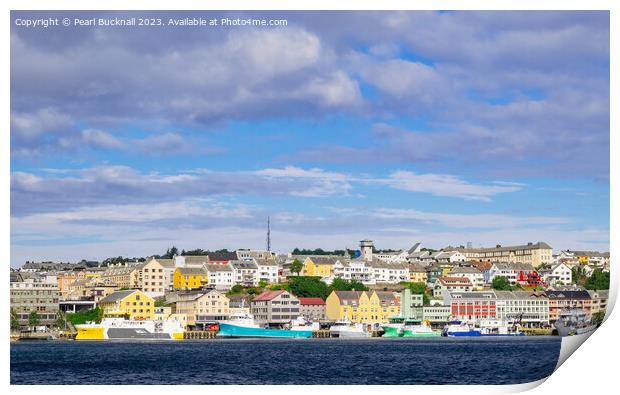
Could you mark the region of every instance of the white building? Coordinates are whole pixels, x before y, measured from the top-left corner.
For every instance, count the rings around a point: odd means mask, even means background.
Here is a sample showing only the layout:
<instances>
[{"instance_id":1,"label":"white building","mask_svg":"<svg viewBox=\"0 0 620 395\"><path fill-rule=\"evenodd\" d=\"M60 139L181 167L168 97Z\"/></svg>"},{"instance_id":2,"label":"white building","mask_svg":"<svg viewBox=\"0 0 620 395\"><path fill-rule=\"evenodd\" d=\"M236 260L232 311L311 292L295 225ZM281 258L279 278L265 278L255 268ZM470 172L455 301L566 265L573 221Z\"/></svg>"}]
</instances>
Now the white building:
<instances>
[{"instance_id":1,"label":"white building","mask_svg":"<svg viewBox=\"0 0 620 395\"><path fill-rule=\"evenodd\" d=\"M438 263L461 263L466 261L466 256L458 251L439 251L431 254L431 258Z\"/></svg>"},{"instance_id":2,"label":"white building","mask_svg":"<svg viewBox=\"0 0 620 395\"><path fill-rule=\"evenodd\" d=\"M256 259L271 260L275 259L275 254L270 251L262 250L238 249L236 253L239 260L251 260Z\"/></svg>"},{"instance_id":3,"label":"white building","mask_svg":"<svg viewBox=\"0 0 620 395\"><path fill-rule=\"evenodd\" d=\"M278 283L278 276L279 268L277 262L273 259L262 259L254 258L253 261L257 265L258 271L258 281L266 281L273 284Z\"/></svg>"},{"instance_id":4,"label":"white building","mask_svg":"<svg viewBox=\"0 0 620 395\"><path fill-rule=\"evenodd\" d=\"M549 267L541 270L540 269L539 273L545 283L552 286L557 285L567 285L572 283L572 272L568 265L564 263L557 263Z\"/></svg>"},{"instance_id":5,"label":"white building","mask_svg":"<svg viewBox=\"0 0 620 395\"><path fill-rule=\"evenodd\" d=\"M218 290L229 290L234 284L233 272L232 268L230 264L206 264L202 266L207 272L208 280L208 284L214 286Z\"/></svg>"},{"instance_id":6,"label":"white building","mask_svg":"<svg viewBox=\"0 0 620 395\"><path fill-rule=\"evenodd\" d=\"M407 262L408 255L409 255L407 251L401 250L402 251L390 252L384 252L380 251L373 254L373 257L379 259L388 263L403 263Z\"/></svg>"},{"instance_id":7,"label":"white building","mask_svg":"<svg viewBox=\"0 0 620 395\"><path fill-rule=\"evenodd\" d=\"M374 270L372 266L362 259L349 260L351 261L342 260L338 260L333 267L335 278L340 278L349 281L355 280L366 285L373 285L376 283Z\"/></svg>"},{"instance_id":8,"label":"white building","mask_svg":"<svg viewBox=\"0 0 620 395\"><path fill-rule=\"evenodd\" d=\"M520 275L530 273L535 270L531 264L515 263L507 263L497 262L492 264L491 268L489 270L489 281L492 282L495 277L500 276L507 278L511 285L515 285L519 279Z\"/></svg>"},{"instance_id":9,"label":"white building","mask_svg":"<svg viewBox=\"0 0 620 395\"><path fill-rule=\"evenodd\" d=\"M493 291L496 295L496 311L497 319L501 322L511 322L520 321L522 326L527 327L541 327L549 324L549 303L548 299L543 292L523 291Z\"/></svg>"},{"instance_id":10,"label":"white building","mask_svg":"<svg viewBox=\"0 0 620 395\"><path fill-rule=\"evenodd\" d=\"M458 292L471 292L473 289L473 285L468 278L464 277L439 277L436 281L433 288L433 298L443 298L447 293Z\"/></svg>"},{"instance_id":11,"label":"white building","mask_svg":"<svg viewBox=\"0 0 620 395\"><path fill-rule=\"evenodd\" d=\"M253 261L234 260L229 262L232 268L233 274L233 280L235 284L246 286L257 286L259 281L258 270L258 265Z\"/></svg>"},{"instance_id":12,"label":"white building","mask_svg":"<svg viewBox=\"0 0 620 395\"><path fill-rule=\"evenodd\" d=\"M402 281L409 281L409 268L407 264L401 263L388 263L375 258L370 265L374 273L375 283L385 283L396 284Z\"/></svg>"},{"instance_id":13,"label":"white building","mask_svg":"<svg viewBox=\"0 0 620 395\"><path fill-rule=\"evenodd\" d=\"M448 275L451 277L461 277L469 279L475 289L482 289L484 285L484 276L482 272L478 269L474 267L455 267L451 269Z\"/></svg>"}]
</instances>

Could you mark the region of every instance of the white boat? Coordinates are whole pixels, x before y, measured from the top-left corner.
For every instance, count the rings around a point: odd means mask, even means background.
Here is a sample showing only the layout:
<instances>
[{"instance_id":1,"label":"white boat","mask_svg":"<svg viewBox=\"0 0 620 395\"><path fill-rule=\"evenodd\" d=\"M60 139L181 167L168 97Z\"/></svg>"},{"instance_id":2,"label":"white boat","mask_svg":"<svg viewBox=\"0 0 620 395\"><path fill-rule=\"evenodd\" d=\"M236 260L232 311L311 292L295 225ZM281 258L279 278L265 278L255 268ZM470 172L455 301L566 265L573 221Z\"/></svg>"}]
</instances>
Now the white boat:
<instances>
[{"instance_id":1,"label":"white boat","mask_svg":"<svg viewBox=\"0 0 620 395\"><path fill-rule=\"evenodd\" d=\"M292 321L291 322L290 326L290 330L297 331L305 331L309 330L313 331L321 329L320 328L320 326L318 322L312 322L308 320L304 317L303 316L299 316L299 317Z\"/></svg>"},{"instance_id":2,"label":"white boat","mask_svg":"<svg viewBox=\"0 0 620 395\"><path fill-rule=\"evenodd\" d=\"M91 322L76 326L77 333L76 340L183 340L184 330L180 322L175 320L130 320L123 317L104 317L100 323Z\"/></svg>"},{"instance_id":3,"label":"white boat","mask_svg":"<svg viewBox=\"0 0 620 395\"><path fill-rule=\"evenodd\" d=\"M441 336L441 332L437 331L433 331L429 323L418 320L408 320L403 328L403 337L430 337Z\"/></svg>"},{"instance_id":4,"label":"white boat","mask_svg":"<svg viewBox=\"0 0 620 395\"><path fill-rule=\"evenodd\" d=\"M340 321L330 327L330 337L347 338L365 338L373 336L371 332L366 324L358 323L353 323L346 321Z\"/></svg>"},{"instance_id":5,"label":"white boat","mask_svg":"<svg viewBox=\"0 0 620 395\"><path fill-rule=\"evenodd\" d=\"M583 334L591 331L597 328L595 327L587 317L587 313L582 309L566 309L558 313L558 318L555 322L554 325L558 332L558 335L562 337Z\"/></svg>"},{"instance_id":6,"label":"white boat","mask_svg":"<svg viewBox=\"0 0 620 395\"><path fill-rule=\"evenodd\" d=\"M495 320L491 320L481 321L478 327L468 323L462 322L458 320L453 320L444 328L443 335L450 337L476 337L511 336L524 336L524 333L520 332L517 325L511 325Z\"/></svg>"}]
</instances>

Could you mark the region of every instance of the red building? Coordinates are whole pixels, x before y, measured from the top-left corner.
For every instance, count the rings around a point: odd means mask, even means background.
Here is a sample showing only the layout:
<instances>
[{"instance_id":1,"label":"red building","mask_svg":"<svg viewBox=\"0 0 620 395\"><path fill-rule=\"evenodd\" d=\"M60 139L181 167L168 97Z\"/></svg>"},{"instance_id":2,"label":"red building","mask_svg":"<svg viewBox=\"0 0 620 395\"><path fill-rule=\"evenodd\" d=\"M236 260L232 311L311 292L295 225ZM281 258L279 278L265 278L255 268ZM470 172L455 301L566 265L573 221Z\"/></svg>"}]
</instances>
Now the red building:
<instances>
[{"instance_id":1,"label":"red building","mask_svg":"<svg viewBox=\"0 0 620 395\"><path fill-rule=\"evenodd\" d=\"M476 321L490 319L494 319L497 317L496 304L496 295L492 292L482 291L480 292L455 292L451 293L444 299L451 308L451 315L455 318L464 321Z\"/></svg>"},{"instance_id":2,"label":"red building","mask_svg":"<svg viewBox=\"0 0 620 395\"><path fill-rule=\"evenodd\" d=\"M540 286L544 286L544 283L539 273L535 270L531 271L519 271L517 277L517 283L523 286L534 287Z\"/></svg>"}]
</instances>

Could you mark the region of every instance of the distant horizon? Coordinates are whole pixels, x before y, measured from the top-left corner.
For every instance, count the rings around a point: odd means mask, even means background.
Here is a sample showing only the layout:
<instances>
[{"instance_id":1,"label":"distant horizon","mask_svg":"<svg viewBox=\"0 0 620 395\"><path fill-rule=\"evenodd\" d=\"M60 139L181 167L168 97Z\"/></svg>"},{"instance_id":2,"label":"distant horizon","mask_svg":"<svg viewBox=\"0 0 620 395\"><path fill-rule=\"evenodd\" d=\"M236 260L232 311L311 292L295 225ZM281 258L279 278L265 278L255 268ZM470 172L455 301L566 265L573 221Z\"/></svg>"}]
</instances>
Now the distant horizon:
<instances>
[{"instance_id":1,"label":"distant horizon","mask_svg":"<svg viewBox=\"0 0 620 395\"><path fill-rule=\"evenodd\" d=\"M356 242L372 234L376 246L387 249L403 249L414 240L435 249L472 242L474 246L516 245L544 240L557 251L568 249L610 251L610 75L609 13L604 11L307 12L287 11L11 11L11 267L28 261L69 261L145 255L173 245L228 248L240 244L259 249L265 248L266 218L271 217L272 250L285 251L297 247L330 249L357 248ZM167 26L155 30L143 27L72 26L72 19L136 17L163 18L261 18L288 22L277 26L241 26L215 27ZM27 27L14 21L68 16L69 26Z\"/></svg>"},{"instance_id":2,"label":"distant horizon","mask_svg":"<svg viewBox=\"0 0 620 395\"><path fill-rule=\"evenodd\" d=\"M55 260L51 259L45 260L27 260L16 266L11 265L12 268L21 268L26 262L41 263L45 262L60 263L79 263L82 261L96 261L100 263L109 258L116 258L120 256L109 256L105 257L93 258L88 259L84 258L71 260ZM175 247L181 252L183 251L188 252L199 249L211 252L215 252L221 250L226 250L230 252L247 249L251 250L266 251L266 249L241 247L239 248L215 248L205 249L200 247L190 248L182 248L175 245L171 245L163 250ZM310 247L294 247L286 251L270 251L278 255L290 254L294 249L305 250L314 250L321 249L327 252L339 251L343 251L343 248L328 249L320 247L308 248ZM144 255L122 255L119 257L130 259L139 259L165 255L165 251L161 253L152 253ZM557 254L562 251L594 251L603 253L610 252L607 250L591 250L563 249L557 250L552 246L552 254ZM397 249L383 248L379 248L375 247L377 251L383 251L387 250L398 251L406 251L411 247L406 247ZM421 248L425 249L441 250L449 246L439 247L430 247L426 246L421 243ZM494 248L496 245L480 246L472 245L471 249L482 248ZM528 244L527 242L519 244L499 244L503 247ZM466 244L450 245L455 248L467 248ZM355 248L348 248L347 246L346 250L353 251L360 251L359 247ZM532 242L534 244L545 241L540 240ZM183 255L180 252L177 256Z\"/></svg>"}]
</instances>

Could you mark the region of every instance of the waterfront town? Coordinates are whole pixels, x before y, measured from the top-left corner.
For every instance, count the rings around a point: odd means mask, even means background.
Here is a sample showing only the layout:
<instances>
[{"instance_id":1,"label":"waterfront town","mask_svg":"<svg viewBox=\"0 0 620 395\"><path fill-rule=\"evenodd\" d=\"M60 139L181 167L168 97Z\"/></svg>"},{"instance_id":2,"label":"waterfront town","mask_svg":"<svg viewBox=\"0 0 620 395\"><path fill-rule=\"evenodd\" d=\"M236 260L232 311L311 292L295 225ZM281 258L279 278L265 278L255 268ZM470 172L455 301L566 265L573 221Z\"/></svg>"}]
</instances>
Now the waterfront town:
<instances>
[{"instance_id":1,"label":"waterfront town","mask_svg":"<svg viewBox=\"0 0 620 395\"><path fill-rule=\"evenodd\" d=\"M424 325L429 333L439 333L452 321L475 329L489 322L518 329L520 335L558 335L557 323L565 312L579 311L582 317L581 327L596 327L604 318L608 297L610 261L608 252L564 250L557 253L545 242L529 242L522 245L473 248L471 244L434 250L417 243L403 250L379 250L371 240L361 240L357 250L326 251L297 249L285 254L277 254L267 250L178 251L174 246L163 255L132 259L119 257L100 262L84 261L76 263L48 262L28 262L10 272L11 339L73 339L81 326L91 334L103 317L118 317L131 322L174 322L178 329L174 338L183 339L215 338L221 326L237 317L251 318L257 327L283 331L301 319L309 324L314 337L328 336L335 326L346 325L374 337L388 334L393 324L412 322ZM108 339L103 334L93 339Z\"/></svg>"}]
</instances>

